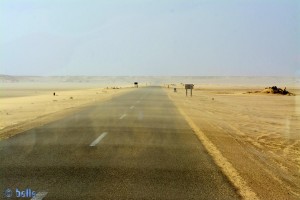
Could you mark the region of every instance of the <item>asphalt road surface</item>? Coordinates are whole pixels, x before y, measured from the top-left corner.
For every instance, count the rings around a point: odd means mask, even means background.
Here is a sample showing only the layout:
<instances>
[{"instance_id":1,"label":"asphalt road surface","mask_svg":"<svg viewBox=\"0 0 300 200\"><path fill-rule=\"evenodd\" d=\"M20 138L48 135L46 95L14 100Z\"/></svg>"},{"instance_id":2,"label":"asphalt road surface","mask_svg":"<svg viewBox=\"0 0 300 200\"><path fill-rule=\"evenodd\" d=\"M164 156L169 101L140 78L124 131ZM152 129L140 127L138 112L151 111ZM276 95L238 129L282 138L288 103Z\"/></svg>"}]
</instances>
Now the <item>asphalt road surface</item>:
<instances>
[{"instance_id":1,"label":"asphalt road surface","mask_svg":"<svg viewBox=\"0 0 300 200\"><path fill-rule=\"evenodd\" d=\"M147 88L139 88L129 93L116 97L109 101L95 104L61 120L24 132L9 139L0 141L0 187L3 199L29 199L33 192L37 194L35 199L172 199L240 199L233 187L215 164L186 122L162 88L158 87L149 87ZM22 194L28 198L16 198ZM5 195L13 196L9 198Z\"/></svg>"}]
</instances>

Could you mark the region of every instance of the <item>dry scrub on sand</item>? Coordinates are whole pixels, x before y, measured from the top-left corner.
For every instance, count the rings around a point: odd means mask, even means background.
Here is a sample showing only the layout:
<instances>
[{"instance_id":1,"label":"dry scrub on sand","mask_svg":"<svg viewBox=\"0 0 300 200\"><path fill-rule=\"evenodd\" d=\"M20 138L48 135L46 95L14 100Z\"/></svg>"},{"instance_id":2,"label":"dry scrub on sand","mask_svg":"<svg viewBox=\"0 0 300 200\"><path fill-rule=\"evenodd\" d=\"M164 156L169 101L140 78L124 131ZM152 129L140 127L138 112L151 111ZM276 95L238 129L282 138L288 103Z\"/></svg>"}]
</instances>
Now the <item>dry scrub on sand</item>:
<instances>
[{"instance_id":1,"label":"dry scrub on sand","mask_svg":"<svg viewBox=\"0 0 300 200\"><path fill-rule=\"evenodd\" d=\"M193 97L185 97L185 91L179 83L176 92L171 87L165 89L171 99L181 111L200 139L202 143L207 143L206 147L216 162L237 188L245 199L251 199L255 193L259 199L300 199L300 105L299 90L295 89L291 91L297 96L258 94L245 94L250 88L220 88L214 87L201 89L196 87L193 91ZM216 148L209 149L209 145Z\"/></svg>"},{"instance_id":2,"label":"dry scrub on sand","mask_svg":"<svg viewBox=\"0 0 300 200\"><path fill-rule=\"evenodd\" d=\"M253 93L257 93L270 94L277 94L282 95L295 96L295 94L290 92L285 89L287 88L282 89L277 87L278 86L273 86L271 87L267 87L264 89L260 91L256 91ZM254 92L246 92L250 94L251 93L252 93Z\"/></svg>"},{"instance_id":3,"label":"dry scrub on sand","mask_svg":"<svg viewBox=\"0 0 300 200\"><path fill-rule=\"evenodd\" d=\"M74 112L84 106L87 106L98 101L105 101L115 96L131 90L131 88L125 88L117 90L107 89L88 89L61 91L55 93L51 89L46 95L44 90L42 94L34 96L23 94L25 96L17 97L4 97L0 98L0 140L7 138L30 128L42 125L51 121L56 120ZM9 93L9 91L1 91L5 92Z\"/></svg>"}]
</instances>

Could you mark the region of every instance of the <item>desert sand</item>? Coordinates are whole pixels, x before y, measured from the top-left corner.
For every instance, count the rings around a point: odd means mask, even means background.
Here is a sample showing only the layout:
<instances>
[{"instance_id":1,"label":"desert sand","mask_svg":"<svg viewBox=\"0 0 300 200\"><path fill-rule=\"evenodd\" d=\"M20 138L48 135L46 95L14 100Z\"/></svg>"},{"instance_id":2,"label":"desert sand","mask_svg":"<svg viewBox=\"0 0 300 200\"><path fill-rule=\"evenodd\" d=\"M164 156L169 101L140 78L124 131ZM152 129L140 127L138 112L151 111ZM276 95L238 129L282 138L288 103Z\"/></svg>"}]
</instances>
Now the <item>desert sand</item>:
<instances>
[{"instance_id":1,"label":"desert sand","mask_svg":"<svg viewBox=\"0 0 300 200\"><path fill-rule=\"evenodd\" d=\"M104 101L121 94L132 90L132 80L142 82L141 86L154 85L162 85L171 99L186 119L195 133L227 177L237 188L243 196L249 199L300 199L300 95L299 78L289 77L22 77L0 76L0 140L7 138L31 128L57 120L97 101ZM285 87L297 96L288 96L255 92L274 85ZM184 83L194 83L193 97L185 97ZM172 89L177 87L177 93ZM117 87L122 89L112 89ZM56 92L55 97L52 92Z\"/></svg>"},{"instance_id":2,"label":"desert sand","mask_svg":"<svg viewBox=\"0 0 300 200\"><path fill-rule=\"evenodd\" d=\"M300 89L291 84L289 91L293 92L297 96L287 96L275 94L257 93L247 93L250 91L257 91L265 88L261 86L254 87L245 85L238 87L231 85L206 85L196 84L192 97L186 96L183 84L167 84L165 88L169 95L194 130L195 133L215 160L222 170L239 190L242 191L244 197L264 199L300 199ZM177 92L174 92L173 87L177 87Z\"/></svg>"},{"instance_id":3,"label":"desert sand","mask_svg":"<svg viewBox=\"0 0 300 200\"><path fill-rule=\"evenodd\" d=\"M38 126L45 124L71 114L84 106L87 106L96 102L108 100L115 96L131 90L133 88L127 87L118 87L94 88L87 89L80 88L76 85L67 87L57 84L54 89L50 89L50 85L28 84L20 85L21 84L9 85L1 88L0 109L0 140L10 137L23 131Z\"/></svg>"}]
</instances>

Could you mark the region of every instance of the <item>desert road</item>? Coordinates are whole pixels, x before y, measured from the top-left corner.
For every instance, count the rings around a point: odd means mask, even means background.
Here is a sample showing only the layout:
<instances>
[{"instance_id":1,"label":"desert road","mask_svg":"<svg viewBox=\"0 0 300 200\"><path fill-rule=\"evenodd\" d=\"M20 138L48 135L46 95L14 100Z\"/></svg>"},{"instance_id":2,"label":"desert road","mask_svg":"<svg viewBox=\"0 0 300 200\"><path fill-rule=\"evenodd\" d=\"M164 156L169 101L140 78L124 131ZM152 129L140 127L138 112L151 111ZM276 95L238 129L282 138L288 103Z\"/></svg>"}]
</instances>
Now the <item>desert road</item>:
<instances>
[{"instance_id":1,"label":"desert road","mask_svg":"<svg viewBox=\"0 0 300 200\"><path fill-rule=\"evenodd\" d=\"M85 108L69 117L27 131L5 140L0 141L0 187L3 199L142 199L239 199L237 192L215 164L177 109L168 97L163 88L157 87L147 87L145 88L137 88L130 92L113 98L109 101L95 104ZM16 198L22 192L28 198ZM31 198L33 191L37 194L35 198Z\"/></svg>"}]
</instances>

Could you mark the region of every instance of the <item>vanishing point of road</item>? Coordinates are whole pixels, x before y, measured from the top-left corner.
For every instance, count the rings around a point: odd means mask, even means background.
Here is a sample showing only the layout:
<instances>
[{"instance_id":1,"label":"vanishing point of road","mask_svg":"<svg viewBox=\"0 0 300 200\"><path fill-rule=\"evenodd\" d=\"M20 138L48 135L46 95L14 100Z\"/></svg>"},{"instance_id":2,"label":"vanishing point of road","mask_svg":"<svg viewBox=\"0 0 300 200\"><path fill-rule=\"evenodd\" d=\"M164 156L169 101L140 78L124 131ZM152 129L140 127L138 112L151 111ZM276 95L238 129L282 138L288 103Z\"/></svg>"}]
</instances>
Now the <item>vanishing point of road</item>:
<instances>
[{"instance_id":1,"label":"vanishing point of road","mask_svg":"<svg viewBox=\"0 0 300 200\"><path fill-rule=\"evenodd\" d=\"M26 131L8 139L0 141L0 187L3 199L23 199L16 197L16 190L21 191L28 189L37 192L36 199L178 199L240 199L233 187L215 164L183 117L168 97L163 88L157 87L136 88L138 89L113 98L109 101L97 103L63 119ZM4 192L9 188L12 192L12 197L6 197Z\"/></svg>"}]
</instances>

